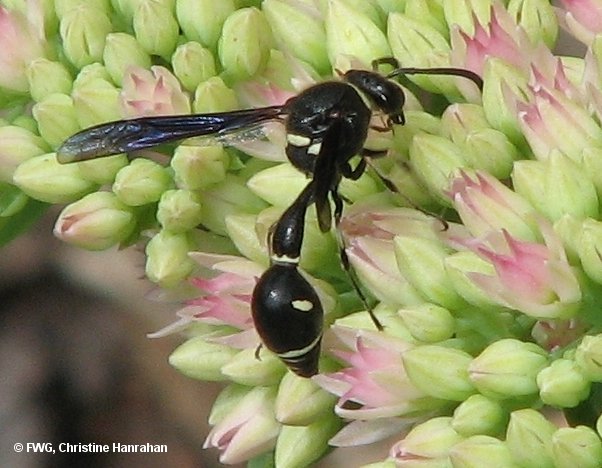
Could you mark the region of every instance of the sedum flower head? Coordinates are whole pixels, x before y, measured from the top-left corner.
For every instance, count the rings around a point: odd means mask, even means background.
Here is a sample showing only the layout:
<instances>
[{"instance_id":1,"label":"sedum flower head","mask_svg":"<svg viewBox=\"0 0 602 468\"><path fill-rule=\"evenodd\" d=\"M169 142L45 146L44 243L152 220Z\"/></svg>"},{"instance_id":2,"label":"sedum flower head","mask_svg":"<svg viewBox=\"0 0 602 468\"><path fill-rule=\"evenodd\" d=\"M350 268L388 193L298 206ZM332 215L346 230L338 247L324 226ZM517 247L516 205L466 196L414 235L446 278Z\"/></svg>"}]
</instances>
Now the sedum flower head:
<instances>
[{"instance_id":1,"label":"sedum flower head","mask_svg":"<svg viewBox=\"0 0 602 468\"><path fill-rule=\"evenodd\" d=\"M602 289L600 202L602 195L602 3L598 0L429 1L291 0L241 1L227 0L26 0L2 2L0 19L0 241L20 232L38 213L43 202L63 205L54 232L63 241L91 250L137 245L144 252L146 277L184 302L174 322L150 336L182 333L182 342L168 362L190 378L221 382L225 388L214 404L205 446L218 448L221 462L305 467L315 462L332 447L368 445L391 437L390 451L373 457L371 466L602 466L602 438L592 429L599 418L596 392L602 379L600 338ZM260 341L249 310L255 286L269 262L271 227L309 181L286 160L287 136L281 121L246 129L234 135L214 135L72 164L60 164L78 157L60 148L64 140L78 130L113 120L163 115L218 112L282 105L316 82L339 79L347 69L370 69L374 59L393 56L404 67L461 67L481 76L484 88L461 76L412 75L398 77L405 94L405 124L386 131L386 117L376 111L365 147L375 152L360 179L335 181L344 206L337 227L321 233L313 205L307 211L299 269L317 293L325 313L318 375L309 380L292 374ZM582 43L581 51L568 58L555 50L559 27ZM388 74L391 65L382 62L377 69ZM351 169L360 164L360 157L349 160Z\"/></svg>"}]
</instances>

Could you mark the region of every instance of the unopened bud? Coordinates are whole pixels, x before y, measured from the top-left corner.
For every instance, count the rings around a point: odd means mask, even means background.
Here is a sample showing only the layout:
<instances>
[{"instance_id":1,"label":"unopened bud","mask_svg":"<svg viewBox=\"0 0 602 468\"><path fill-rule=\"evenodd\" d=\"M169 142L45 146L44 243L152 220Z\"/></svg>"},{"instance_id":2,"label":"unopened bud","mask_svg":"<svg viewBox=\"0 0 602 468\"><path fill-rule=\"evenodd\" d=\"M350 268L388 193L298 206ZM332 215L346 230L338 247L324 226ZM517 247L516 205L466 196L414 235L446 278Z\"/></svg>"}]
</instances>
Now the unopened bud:
<instances>
[{"instance_id":1,"label":"unopened bud","mask_svg":"<svg viewBox=\"0 0 602 468\"><path fill-rule=\"evenodd\" d=\"M62 40L62 46L65 54L69 61L79 68L92 63L101 61L107 35L112 31L112 25L107 13L97 6L87 2L81 4L76 8L68 10L60 20L60 33Z\"/></svg>"},{"instance_id":2,"label":"unopened bud","mask_svg":"<svg viewBox=\"0 0 602 468\"><path fill-rule=\"evenodd\" d=\"M106 42L103 54L103 62L114 83L120 86L122 85L124 75L129 67L136 66L147 69L152 65L150 56L141 46L134 36L121 32L109 34L106 38Z\"/></svg>"},{"instance_id":3,"label":"unopened bud","mask_svg":"<svg viewBox=\"0 0 602 468\"><path fill-rule=\"evenodd\" d=\"M136 224L134 215L130 208L122 203L111 192L94 192L67 206L60 214L56 222L54 229L55 236L64 241L82 248L90 250L103 250L125 241L132 233Z\"/></svg>"},{"instance_id":4,"label":"unopened bud","mask_svg":"<svg viewBox=\"0 0 602 468\"><path fill-rule=\"evenodd\" d=\"M193 270L195 265L193 261L189 258L188 254L192 249L188 238L186 234L175 234L168 231L162 230L151 239L146 247L146 252L147 258L145 271L148 278L155 283L167 288L174 287L187 278L187 277Z\"/></svg>"},{"instance_id":5,"label":"unopened bud","mask_svg":"<svg viewBox=\"0 0 602 468\"><path fill-rule=\"evenodd\" d=\"M193 378L206 381L220 381L227 379L221 372L221 368L229 362L236 354L239 351L224 345L209 342L203 337L195 337L188 340L176 348L169 357L169 363L184 375Z\"/></svg>"},{"instance_id":6,"label":"unopened bud","mask_svg":"<svg viewBox=\"0 0 602 468\"><path fill-rule=\"evenodd\" d=\"M158 201L163 193L168 189L171 183L171 179L166 169L155 162L146 159L140 158L134 160L127 166L121 169L117 174L112 189L119 199L128 205L133 206L139 206Z\"/></svg>"},{"instance_id":7,"label":"unopened bud","mask_svg":"<svg viewBox=\"0 0 602 468\"><path fill-rule=\"evenodd\" d=\"M71 202L94 190L97 186L82 177L78 167L74 164L63 165L57 162L55 153L49 153L30 158L18 166L13 175L13 182L27 194L33 198L54 204Z\"/></svg>"},{"instance_id":8,"label":"unopened bud","mask_svg":"<svg viewBox=\"0 0 602 468\"><path fill-rule=\"evenodd\" d=\"M502 339L491 344L478 356L473 360L468 369L471 381L482 394L500 399L521 396L531 395L538 392L536 381L536 376L547 364L547 353L537 345L513 339Z\"/></svg>"},{"instance_id":9,"label":"unopened bud","mask_svg":"<svg viewBox=\"0 0 602 468\"><path fill-rule=\"evenodd\" d=\"M69 94L71 90L73 79L65 66L59 62L49 60L45 58L38 58L29 63L27 70L27 76L29 84L30 95L34 101L38 102L50 95L56 93Z\"/></svg>"}]
</instances>

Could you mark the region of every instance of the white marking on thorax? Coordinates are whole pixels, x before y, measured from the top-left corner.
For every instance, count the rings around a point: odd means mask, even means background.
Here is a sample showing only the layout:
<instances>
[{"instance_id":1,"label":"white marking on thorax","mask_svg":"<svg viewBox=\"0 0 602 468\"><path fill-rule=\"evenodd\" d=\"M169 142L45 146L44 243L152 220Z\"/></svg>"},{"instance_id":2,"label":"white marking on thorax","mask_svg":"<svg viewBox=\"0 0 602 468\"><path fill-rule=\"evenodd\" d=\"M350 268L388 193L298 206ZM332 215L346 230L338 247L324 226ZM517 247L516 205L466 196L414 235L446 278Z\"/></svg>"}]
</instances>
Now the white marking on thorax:
<instances>
[{"instance_id":1,"label":"white marking on thorax","mask_svg":"<svg viewBox=\"0 0 602 468\"><path fill-rule=\"evenodd\" d=\"M286 137L288 143L296 147L308 147L311 143L311 138L301 135L290 133L288 133Z\"/></svg>"}]
</instances>

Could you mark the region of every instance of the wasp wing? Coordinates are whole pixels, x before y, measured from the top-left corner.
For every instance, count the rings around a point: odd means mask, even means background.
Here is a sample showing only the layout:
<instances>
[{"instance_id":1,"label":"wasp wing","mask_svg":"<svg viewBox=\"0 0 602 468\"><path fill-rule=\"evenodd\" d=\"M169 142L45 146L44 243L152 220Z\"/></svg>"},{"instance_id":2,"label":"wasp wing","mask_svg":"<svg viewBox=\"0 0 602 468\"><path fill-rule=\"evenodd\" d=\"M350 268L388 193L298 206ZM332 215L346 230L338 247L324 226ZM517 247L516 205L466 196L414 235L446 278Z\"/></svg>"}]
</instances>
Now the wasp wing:
<instances>
[{"instance_id":1,"label":"wasp wing","mask_svg":"<svg viewBox=\"0 0 602 468\"><path fill-rule=\"evenodd\" d=\"M144 117L105 123L83 130L67 139L57 151L57 159L63 163L90 159L152 147L164 143L178 141L186 138L210 135L218 136L243 130L267 121L281 118L286 113L283 106L272 106L263 108L240 110L230 112L171 116Z\"/></svg>"}]
</instances>

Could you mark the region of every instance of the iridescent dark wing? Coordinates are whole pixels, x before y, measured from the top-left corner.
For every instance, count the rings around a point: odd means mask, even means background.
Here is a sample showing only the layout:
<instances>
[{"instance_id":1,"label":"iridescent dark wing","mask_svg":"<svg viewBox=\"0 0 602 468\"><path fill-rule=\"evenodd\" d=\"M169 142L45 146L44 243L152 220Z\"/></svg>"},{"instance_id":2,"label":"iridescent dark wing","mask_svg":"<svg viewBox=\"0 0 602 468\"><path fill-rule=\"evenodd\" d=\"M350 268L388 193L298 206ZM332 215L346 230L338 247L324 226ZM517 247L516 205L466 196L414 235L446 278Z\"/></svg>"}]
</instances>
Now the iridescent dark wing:
<instances>
[{"instance_id":1,"label":"iridescent dark wing","mask_svg":"<svg viewBox=\"0 0 602 468\"><path fill-rule=\"evenodd\" d=\"M148 117L109 122L85 129L67 139L57 151L57 159L63 163L79 161L147 148L192 137L212 135L218 136L236 132L255 126L267 121L278 119L285 115L284 106L273 106L261 108L219 113Z\"/></svg>"}]
</instances>

